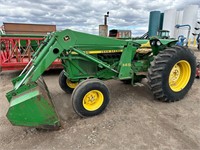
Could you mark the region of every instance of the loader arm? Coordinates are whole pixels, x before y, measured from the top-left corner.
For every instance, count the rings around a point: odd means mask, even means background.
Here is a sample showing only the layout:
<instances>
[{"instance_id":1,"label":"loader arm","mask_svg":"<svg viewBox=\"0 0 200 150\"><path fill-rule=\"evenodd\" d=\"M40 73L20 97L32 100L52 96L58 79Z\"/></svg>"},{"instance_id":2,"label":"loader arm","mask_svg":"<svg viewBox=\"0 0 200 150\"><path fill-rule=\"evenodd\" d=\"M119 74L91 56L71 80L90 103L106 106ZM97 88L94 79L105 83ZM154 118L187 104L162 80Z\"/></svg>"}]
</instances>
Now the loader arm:
<instances>
[{"instance_id":1,"label":"loader arm","mask_svg":"<svg viewBox=\"0 0 200 150\"><path fill-rule=\"evenodd\" d=\"M28 64L28 67L25 68L24 73L20 75L22 77L18 77L12 81L15 87L15 89L18 89L22 84L26 84L30 82L34 82L38 80L38 79L42 74L53 62L55 60L60 57L63 53L65 54L74 51L79 54L90 59L91 59L97 63L99 63L108 68L103 62L99 61L91 56L87 55L84 55L84 53L82 50L86 51L95 49L96 50L113 50L113 49L117 50L124 49L125 46L129 43L126 41L102 37L74 31L68 29L63 31L53 33L46 38L44 42L39 48L33 56L31 63ZM26 69L29 68L29 70Z\"/></svg>"}]
</instances>

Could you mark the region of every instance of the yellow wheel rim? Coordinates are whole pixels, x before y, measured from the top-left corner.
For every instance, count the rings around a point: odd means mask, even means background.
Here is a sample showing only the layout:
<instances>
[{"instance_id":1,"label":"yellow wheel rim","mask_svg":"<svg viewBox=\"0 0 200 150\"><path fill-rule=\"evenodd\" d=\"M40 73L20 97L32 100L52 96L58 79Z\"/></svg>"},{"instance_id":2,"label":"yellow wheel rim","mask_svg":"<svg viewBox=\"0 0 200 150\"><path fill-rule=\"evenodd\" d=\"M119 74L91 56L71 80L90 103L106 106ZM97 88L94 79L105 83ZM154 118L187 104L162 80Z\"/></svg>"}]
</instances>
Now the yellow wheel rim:
<instances>
[{"instance_id":1,"label":"yellow wheel rim","mask_svg":"<svg viewBox=\"0 0 200 150\"><path fill-rule=\"evenodd\" d=\"M84 96L83 101L83 105L86 110L90 111L94 111L98 109L102 106L104 100L104 96L103 96L102 92L101 92L98 90L94 90L90 91Z\"/></svg>"},{"instance_id":2,"label":"yellow wheel rim","mask_svg":"<svg viewBox=\"0 0 200 150\"><path fill-rule=\"evenodd\" d=\"M77 87L76 86L78 85L78 82L71 82L70 80L66 79L66 82L67 86L73 89Z\"/></svg>"},{"instance_id":3,"label":"yellow wheel rim","mask_svg":"<svg viewBox=\"0 0 200 150\"><path fill-rule=\"evenodd\" d=\"M173 66L173 67L170 73L169 80L169 85L172 91L177 92L181 91L188 83L191 75L191 69L190 65L187 61L183 60L182 60L178 62Z\"/></svg>"}]
</instances>

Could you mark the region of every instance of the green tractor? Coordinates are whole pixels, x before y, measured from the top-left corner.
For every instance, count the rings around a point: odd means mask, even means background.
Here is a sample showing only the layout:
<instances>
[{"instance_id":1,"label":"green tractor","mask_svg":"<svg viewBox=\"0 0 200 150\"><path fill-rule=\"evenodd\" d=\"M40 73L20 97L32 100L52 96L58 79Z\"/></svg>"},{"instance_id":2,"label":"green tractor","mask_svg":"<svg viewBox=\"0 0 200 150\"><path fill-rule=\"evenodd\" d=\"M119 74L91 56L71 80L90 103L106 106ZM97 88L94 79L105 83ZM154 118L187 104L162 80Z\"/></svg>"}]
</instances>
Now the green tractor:
<instances>
[{"instance_id":1,"label":"green tractor","mask_svg":"<svg viewBox=\"0 0 200 150\"><path fill-rule=\"evenodd\" d=\"M13 86L13 90L5 94L10 104L9 109L6 116L13 125L26 126L41 128L56 128L60 126L60 120L50 96L47 86L41 77L43 73L51 64L56 59L61 59L64 70L60 73L59 80L60 87L67 93L72 93L71 97L73 110L80 116L85 117L92 116L100 114L106 107L110 101L109 91L103 80L115 79L133 84L144 78L148 78L148 83L155 99L166 102L172 102L177 101L183 98L192 86L195 76L196 63L194 54L188 48L175 46L176 41L167 39L158 39L154 38L149 40L123 40L93 35L74 31L67 29L68 30L58 31L48 35L44 41L33 55L31 60L19 76L12 80Z\"/></svg>"},{"instance_id":2,"label":"green tractor","mask_svg":"<svg viewBox=\"0 0 200 150\"><path fill-rule=\"evenodd\" d=\"M167 30L159 30L158 33L158 37L161 39L169 39L170 38L169 33L169 31Z\"/></svg>"}]
</instances>

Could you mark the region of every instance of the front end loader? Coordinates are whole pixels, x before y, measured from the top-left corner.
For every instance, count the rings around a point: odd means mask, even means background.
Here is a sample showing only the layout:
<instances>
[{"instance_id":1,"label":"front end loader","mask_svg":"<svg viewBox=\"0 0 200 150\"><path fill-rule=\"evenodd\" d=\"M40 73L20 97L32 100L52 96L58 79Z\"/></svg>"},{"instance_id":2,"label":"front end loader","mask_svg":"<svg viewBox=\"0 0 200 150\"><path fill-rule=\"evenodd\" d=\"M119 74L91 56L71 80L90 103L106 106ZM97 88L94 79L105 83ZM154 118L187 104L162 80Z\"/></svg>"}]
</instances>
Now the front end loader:
<instances>
[{"instance_id":1,"label":"front end loader","mask_svg":"<svg viewBox=\"0 0 200 150\"><path fill-rule=\"evenodd\" d=\"M93 116L102 112L108 104L110 98L108 89L102 80L117 79L125 83L129 83L133 84L147 77L149 86L155 98L162 101L171 102L179 100L184 97L191 87L195 77L196 60L193 54L188 48L175 46L176 41L164 39L162 40L157 39L143 40L122 40L98 36L74 31L68 29L49 34L33 55L31 60L19 76L12 80L13 86L13 90L7 93L6 96L10 104L7 117L13 125L26 126L49 129L53 128L57 128L61 125L60 120L50 96L47 86L41 77L43 73L51 64L56 59L61 59L64 68L59 77L59 82L61 89L67 93L71 93L72 106L75 112L82 117Z\"/></svg>"}]
</instances>

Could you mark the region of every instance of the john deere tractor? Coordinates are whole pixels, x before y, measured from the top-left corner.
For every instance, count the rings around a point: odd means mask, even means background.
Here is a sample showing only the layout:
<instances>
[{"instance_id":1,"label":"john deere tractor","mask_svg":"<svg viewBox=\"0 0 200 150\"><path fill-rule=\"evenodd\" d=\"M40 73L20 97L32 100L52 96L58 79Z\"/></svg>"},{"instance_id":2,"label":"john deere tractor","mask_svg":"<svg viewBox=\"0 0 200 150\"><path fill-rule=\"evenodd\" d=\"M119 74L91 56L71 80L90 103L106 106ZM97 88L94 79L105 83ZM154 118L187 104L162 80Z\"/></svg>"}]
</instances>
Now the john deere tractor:
<instances>
[{"instance_id":1,"label":"john deere tractor","mask_svg":"<svg viewBox=\"0 0 200 150\"><path fill-rule=\"evenodd\" d=\"M12 80L13 86L13 90L5 94L10 104L9 109L7 113L7 117L13 125L27 126L41 128L56 128L60 126L60 120L57 113L45 83L41 77L43 73L51 64L56 59L61 59L64 68L59 77L59 83L61 88L67 93L72 93L71 98L73 110L80 116L85 117L92 116L100 114L106 107L110 101L109 91L103 80L115 79L133 84L139 81L143 78L147 78L149 86L155 99L166 102L172 102L177 101L183 98L192 86L195 76L196 63L194 55L189 49L184 47L174 46L177 41L166 39L159 40L155 38L148 40L122 40L111 38L98 36L74 31L68 29L49 34L33 55L31 60L19 76Z\"/></svg>"}]
</instances>

